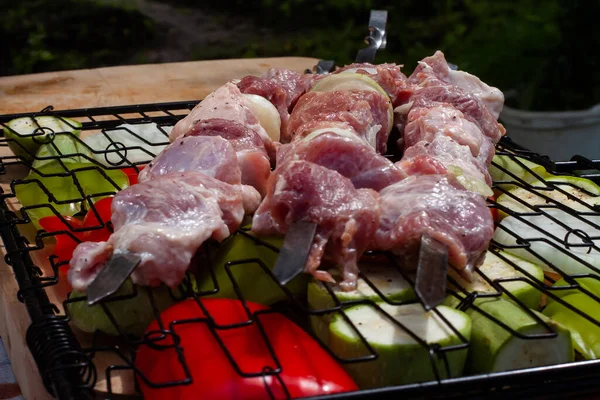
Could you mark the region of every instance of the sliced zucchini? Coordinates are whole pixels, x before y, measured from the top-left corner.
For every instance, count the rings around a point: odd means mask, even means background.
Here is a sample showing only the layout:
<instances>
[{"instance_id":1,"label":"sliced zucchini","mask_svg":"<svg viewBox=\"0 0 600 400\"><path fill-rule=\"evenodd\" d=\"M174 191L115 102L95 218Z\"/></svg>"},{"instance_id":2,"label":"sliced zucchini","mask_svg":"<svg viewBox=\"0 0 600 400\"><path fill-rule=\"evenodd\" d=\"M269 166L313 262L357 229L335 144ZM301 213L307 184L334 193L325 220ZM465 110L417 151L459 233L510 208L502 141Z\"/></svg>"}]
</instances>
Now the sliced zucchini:
<instances>
[{"instance_id":1,"label":"sliced zucchini","mask_svg":"<svg viewBox=\"0 0 600 400\"><path fill-rule=\"evenodd\" d=\"M488 251L483 263L478 269L492 281L499 279L525 277L525 275L515 268L509 263L492 252ZM529 308L534 309L538 309L541 301L542 293L528 282L520 281L499 282L500 286L507 292L511 293L520 301ZM453 269L449 269L447 274L451 277L460 285L459 289L449 282L448 287L457 291L461 291L460 287L470 293L476 292L481 293L494 293L498 292L478 273L474 273L472 282L468 282L464 279ZM500 252L501 256L507 259L534 277L538 283L543 284L544 280L544 272L540 267L528 261L505 252ZM456 307L460 301L454 296L448 296L443 304ZM502 294L506 297L506 292Z\"/></svg>"},{"instance_id":2,"label":"sliced zucchini","mask_svg":"<svg viewBox=\"0 0 600 400\"><path fill-rule=\"evenodd\" d=\"M558 323L536 312L532 311L557 332L557 336L548 338L526 339L519 338L486 316L472 308L467 311L472 320L472 331L470 348L464 372L475 374L497 372L565 363L574 361L574 352L569 331ZM525 335L548 333L547 329L536 321L523 309L514 303L503 298L480 299L475 304L485 312L518 333Z\"/></svg>"},{"instance_id":3,"label":"sliced zucchini","mask_svg":"<svg viewBox=\"0 0 600 400\"><path fill-rule=\"evenodd\" d=\"M510 173L514 175L518 178L526 182L530 182L540 179L533 174L536 174L543 179L548 173L544 167L519 156L499 155L495 155L489 169L490 174L494 182L503 181L517 181L517 179L509 174ZM517 163L515 160L523 164L525 168ZM497 167L493 164L496 164L500 167Z\"/></svg>"},{"instance_id":4,"label":"sliced zucchini","mask_svg":"<svg viewBox=\"0 0 600 400\"><path fill-rule=\"evenodd\" d=\"M548 182L554 183L563 191L574 197L574 199L558 190L532 189L551 200L544 198L525 188L520 187L516 187L510 190L510 194L503 194L497 198L497 203L516 212L520 213L533 212L532 206L535 206L548 204L553 202L561 204L574 210L585 211L591 211L592 206L600 204L600 187L590 180L578 177L564 176L552 176L544 179ZM542 181L537 180L530 183L531 186L543 188L548 186ZM501 219L508 215L499 209L499 215ZM528 204L524 205L512 197L513 196ZM563 185L562 182L567 183Z\"/></svg>"},{"instance_id":5,"label":"sliced zucchini","mask_svg":"<svg viewBox=\"0 0 600 400\"><path fill-rule=\"evenodd\" d=\"M281 118L277 110L273 104L263 97L255 94L243 94L247 101L247 105L256 116L258 119L260 124L265 130L270 138L274 141L280 141Z\"/></svg>"},{"instance_id":6,"label":"sliced zucchini","mask_svg":"<svg viewBox=\"0 0 600 400\"><path fill-rule=\"evenodd\" d=\"M353 363L344 363L344 367L361 389L398 385L428 381L436 379L434 365L442 379L461 376L467 355L467 348L445 352L449 367L447 372L444 361L440 355L432 362L428 348L417 341L408 333L371 305L359 305L346 310L346 314L354 327L360 332L378 355L377 359ZM462 344L463 340L433 311L426 312L420 304L396 306L381 304L383 310L422 340L429 344L436 344L442 347ZM330 345L333 352L344 360L370 355L360 338L339 313L330 323ZM465 313L445 306L438 306L437 311L468 341L471 334L471 320Z\"/></svg>"},{"instance_id":7,"label":"sliced zucchini","mask_svg":"<svg viewBox=\"0 0 600 400\"><path fill-rule=\"evenodd\" d=\"M380 264L360 264L361 273L384 295L385 299L396 302L407 301L417 298L410 283L394 268ZM339 285L332 285L331 288L340 302L346 302L367 299L378 303L386 301L363 279L359 277L356 290L348 292L342 290ZM310 309L316 311L329 309L335 307L335 302L322 281L312 279L308 286L307 302ZM310 320L313 331L324 343L328 343L328 326L335 313L331 312L323 315L311 315ZM327 271L339 282L339 271L334 269Z\"/></svg>"},{"instance_id":8,"label":"sliced zucchini","mask_svg":"<svg viewBox=\"0 0 600 400\"><path fill-rule=\"evenodd\" d=\"M584 274L595 273L595 271L573 257L577 257L597 269L600 269L600 252L588 247L574 246L586 243L583 238L567 233L576 230L587 233L588 237L597 237L599 234L592 224L600 224L600 216L591 215L578 218L558 209L549 209L544 212L549 215L525 216L521 217L524 222L513 216L505 217L495 231L493 239L502 246L508 246L503 250L540 266L546 271L553 273L558 273L541 259L529 251L530 250L546 260L566 274ZM518 245L517 238L500 227L504 227L530 243L528 248L516 247L509 247ZM566 239L568 247L561 243ZM559 238L561 241L557 241L553 237ZM596 239L596 247L600 244ZM524 221L530 222L531 226ZM564 226L570 227L567 230Z\"/></svg>"},{"instance_id":9,"label":"sliced zucchini","mask_svg":"<svg viewBox=\"0 0 600 400\"><path fill-rule=\"evenodd\" d=\"M53 133L69 132L78 137L80 133L81 123L71 119L62 117L46 116L40 116L38 117L22 117L9 121L4 128L4 136L9 139L8 144L13 153L27 161L31 161L34 157L41 145L48 142Z\"/></svg>"}]
</instances>

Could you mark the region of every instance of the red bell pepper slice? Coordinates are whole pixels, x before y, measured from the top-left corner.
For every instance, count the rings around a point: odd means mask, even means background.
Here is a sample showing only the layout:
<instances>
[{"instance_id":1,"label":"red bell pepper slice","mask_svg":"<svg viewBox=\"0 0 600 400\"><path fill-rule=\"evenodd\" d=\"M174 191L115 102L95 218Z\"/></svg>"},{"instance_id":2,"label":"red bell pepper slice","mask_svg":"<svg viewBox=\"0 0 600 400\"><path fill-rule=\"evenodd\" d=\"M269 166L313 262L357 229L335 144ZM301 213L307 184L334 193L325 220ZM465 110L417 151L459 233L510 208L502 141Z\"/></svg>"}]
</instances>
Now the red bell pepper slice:
<instances>
[{"instance_id":1,"label":"red bell pepper slice","mask_svg":"<svg viewBox=\"0 0 600 400\"><path fill-rule=\"evenodd\" d=\"M129 180L130 185L133 185L138 183L138 176L139 172L133 167L128 167L124 168L121 168L121 171L125 173L127 176ZM137 167L140 172L144 169L145 165L140 165L142 166L137 166Z\"/></svg>"},{"instance_id":2,"label":"red bell pepper slice","mask_svg":"<svg viewBox=\"0 0 600 400\"><path fill-rule=\"evenodd\" d=\"M192 379L192 383L152 389L139 374L137 377L145 400L172 399L263 399L270 398L269 392L276 399L288 398L282 382L292 398L321 395L358 390L357 385L337 362L309 335L294 323L279 313L259 314L258 318L282 368L278 379L276 375L260 375L265 368L276 369L276 363L271 355L256 323L231 329L217 329L216 333L243 373L260 374L252 377L243 377L237 372L206 323L207 316L192 298L171 306L160 315L166 330L172 321L197 320L192 322L174 324L172 329L179 338ZM138 350L135 363L141 374L153 384L164 384L186 378L171 335L160 337L159 324L155 320L146 331L147 338L154 340L153 347L143 343ZM248 317L240 301L229 299L201 299L202 303L216 324L223 325L247 321ZM269 308L256 303L246 302L252 313ZM198 318L206 318L199 322Z\"/></svg>"},{"instance_id":3,"label":"red bell pepper slice","mask_svg":"<svg viewBox=\"0 0 600 400\"><path fill-rule=\"evenodd\" d=\"M39 222L40 226L46 231L50 233L54 233L62 231L67 231L81 241L83 232L75 232L74 229L82 228L83 225L81 220L68 216L63 216L65 222L56 216L48 216L40 219ZM56 242L54 251L54 255L58 257L58 262L69 261L71 258L74 250L78 243L68 233L63 233L54 235Z\"/></svg>"},{"instance_id":4,"label":"red bell pepper slice","mask_svg":"<svg viewBox=\"0 0 600 400\"><path fill-rule=\"evenodd\" d=\"M111 231L107 224L111 219L111 211L112 197L107 197L96 202L94 205L99 215L101 220L105 224L104 228L77 232L73 230L77 229L95 227L102 225L92 210L88 211L83 221L69 216L62 216L66 223L57 216L50 216L44 217L39 220L40 226L46 231L50 233L54 233L62 231L68 231L80 241L95 241L93 242L106 241L110 237ZM56 243L54 253L58 258L59 262L68 261L72 258L73 252L79 243L66 233L55 235Z\"/></svg>"}]
</instances>

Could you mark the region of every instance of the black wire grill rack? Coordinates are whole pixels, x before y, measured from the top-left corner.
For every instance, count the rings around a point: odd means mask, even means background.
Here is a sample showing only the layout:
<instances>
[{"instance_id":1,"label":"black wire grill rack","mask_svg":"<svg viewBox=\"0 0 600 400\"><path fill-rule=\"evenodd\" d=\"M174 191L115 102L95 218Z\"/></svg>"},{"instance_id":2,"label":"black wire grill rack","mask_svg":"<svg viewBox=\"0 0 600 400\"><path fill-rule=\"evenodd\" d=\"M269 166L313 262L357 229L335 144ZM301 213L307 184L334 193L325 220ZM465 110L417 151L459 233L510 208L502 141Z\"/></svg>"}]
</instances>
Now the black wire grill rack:
<instances>
[{"instance_id":1,"label":"black wire grill rack","mask_svg":"<svg viewBox=\"0 0 600 400\"><path fill-rule=\"evenodd\" d=\"M191 365L202 361L185 352L177 337L177 326L191 322L205 325L241 376L262 378L265 383L265 398L281 398L265 382L276 380L282 388L283 398L291 395L280 375L284 369L261 321L264 314L281 313L305 330L341 366L374 362L380 356L346 314L348 307L366 304L378 310L382 316L411 337L429 357L431 369L430 380L328 395L321 398L374 398L391 396L460 398L517 394L529 398L542 398L593 391L600 376L600 360L579 360L571 363L485 374L451 374L449 358L452 353L469 351L469 340L437 309L432 310L439 322L456 335L458 342L444 346L428 343L399 320L392 318L382 305L396 306L420 302L417 294L401 301L391 298L367 276L361 273L361 277L376 295L365 299L343 300L329 284L324 285L332 300L326 308L309 308L305 296L278 284L265 260L276 256L278 249L272 242L253 236L246 227L235 232L257 250L247 257L237 257L220 263L215 257L226 245L208 242L196 257L180 288L167 290L169 302L194 301L199 314L192 320L161 321L165 289L140 288L128 283L115 295L95 306L95 312L104 314L109 328L86 333L73 326L73 307L86 301L85 296L70 294L64 289L68 262L52 253L53 242L61 236L80 243L81 233L111 228L109 221L103 221L95 205L98 199L117 193L121 188L111 171L127 169L136 173L168 144L168 130L199 102L183 102L55 111L50 106L38 113L0 115L0 124L5 131L0 146L21 149L28 157L7 156L0 158L0 173L10 176L10 189L2 191L0 231L6 250L5 262L12 267L19 288L18 299L25 304L32 322L27 331L26 339L47 390L59 399L118 398L126 381L130 393L140 395L140 381L147 387L172 387L191 384L195 379ZM556 330L507 289L508 283L519 281L532 287L543 299L553 299L600 328L600 299L573 278L600 279L600 269L572 249L585 249L584 253L600 253L600 196L568 180L551 178L567 176L585 178L600 184L600 162L576 156L569 161L555 162L521 147L506 136L497 146L496 156L520 168L521 173L495 160L494 198L510 199L515 207L489 199L490 209L528 225L535 234L526 237L498 224L515 240L511 245L493 240L489 250L519 273L509 278L493 278L480 271L476 272L490 287L486 292L471 292L456 279L449 278L448 294L457 309L476 311L514 336L528 341L556 338ZM63 120L66 125L81 130L81 137L40 127L28 139L52 146L58 137L68 135L84 150L71 154L49 153L43 160L56 166L52 169L35 166L36 155L7 133L11 119L26 117L36 123L38 116L53 116ZM220 338L220 332L248 325L256 325L274 363L255 371L243 371ZM335 315L343 318L360 340L364 349L360 356L342 358L311 330L310 318ZM135 364L136 351L141 345L158 349L167 337L172 343L164 348L175 349L184 376L174 381L153 381ZM535 334L520 333L479 307L478 299L502 296L509 298L544 328ZM277 294L267 310L250 311L240 268L253 266L258 278L268 281ZM142 296L146 312L159 322L160 330L137 335L130 332L117 311ZM241 301L248 319L221 326L204 305L206 298L221 295ZM547 275L541 281L505 254L516 250L536 256L546 264ZM565 303L557 293L561 290L576 290L597 302L599 312L594 316ZM412 276L401 268L390 254L372 252L365 255L366 261L386 265L412 284ZM35 214L41 210L59 219L67 228L50 232L38 227L31 229ZM540 242L581 266L577 274L537 252ZM74 226L71 219L62 215L62 205L77 204L75 219L92 212L100 222L89 226ZM560 237L529 221L535 217L548 219L564 228L565 235ZM40 195L23 207L15 203L16 193L34 186ZM95 171L94 179L105 183L100 191L90 192L90 183L81 179L81 171ZM60 197L48 179L62 179L71 186L69 198ZM92 147L83 138L90 134L105 135L105 148ZM576 228L569 227L554 214L557 209L580 222ZM149 124L156 133L151 140L134 127ZM515 188L543 200L534 204L515 194ZM554 283L563 277L567 284L557 287ZM76 168L67 160L79 157ZM81 123L80 129L72 121Z\"/></svg>"}]
</instances>

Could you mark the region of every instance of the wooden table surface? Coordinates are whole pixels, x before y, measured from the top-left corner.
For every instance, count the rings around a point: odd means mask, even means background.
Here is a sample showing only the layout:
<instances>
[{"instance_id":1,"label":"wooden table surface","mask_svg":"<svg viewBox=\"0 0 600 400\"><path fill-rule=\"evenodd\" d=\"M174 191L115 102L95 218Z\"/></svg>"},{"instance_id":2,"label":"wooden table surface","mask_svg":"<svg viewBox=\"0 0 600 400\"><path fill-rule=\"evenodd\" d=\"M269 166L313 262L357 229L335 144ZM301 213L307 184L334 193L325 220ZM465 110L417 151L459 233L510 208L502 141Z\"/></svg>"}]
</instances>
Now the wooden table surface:
<instances>
[{"instance_id":1,"label":"wooden table surface","mask_svg":"<svg viewBox=\"0 0 600 400\"><path fill-rule=\"evenodd\" d=\"M192 100L201 99L227 81L247 75L260 75L271 67L286 67L301 72L316 65L319 60L312 58L280 58L221 60L133 66L124 66L7 77L0 77L0 114L39 111L51 104L55 110L121 105ZM26 400L51 398L43 386L35 364L25 342L25 332L30 323L25 306L16 299L17 286L11 269L5 263L2 258L0 262L0 333L10 358L14 372ZM1 175L0 183L7 191L11 176ZM9 148L1 147L0 156L6 156Z\"/></svg>"}]
</instances>

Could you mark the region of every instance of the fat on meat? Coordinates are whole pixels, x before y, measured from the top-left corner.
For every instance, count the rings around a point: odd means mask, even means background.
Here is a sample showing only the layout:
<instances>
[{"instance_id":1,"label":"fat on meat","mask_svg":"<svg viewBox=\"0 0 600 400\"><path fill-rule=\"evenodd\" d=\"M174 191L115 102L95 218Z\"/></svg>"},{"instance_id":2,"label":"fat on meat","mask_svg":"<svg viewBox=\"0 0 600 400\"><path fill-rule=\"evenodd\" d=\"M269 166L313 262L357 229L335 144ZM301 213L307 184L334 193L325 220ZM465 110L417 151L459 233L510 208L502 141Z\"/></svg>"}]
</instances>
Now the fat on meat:
<instances>
[{"instance_id":1,"label":"fat on meat","mask_svg":"<svg viewBox=\"0 0 600 400\"><path fill-rule=\"evenodd\" d=\"M223 137L217 136L188 136L179 138L165 148L140 172L138 180L142 182L165 175L181 172L200 172L225 183L239 186L243 196L243 202L246 213L250 214L254 212L262 199L261 195L254 187L242 184L242 176L236 153L231 143Z\"/></svg>"},{"instance_id":2,"label":"fat on meat","mask_svg":"<svg viewBox=\"0 0 600 400\"><path fill-rule=\"evenodd\" d=\"M270 177L269 191L253 218L252 230L260 236L277 232L284 235L292 223L298 221L311 221L318 225L315 237L306 266L305 271L324 281L335 282L330 274L323 270L318 270L324 257L332 261L342 272L343 280L340 284L344 290L353 290L356 286L358 271L358 261L373 239L379 220L380 209L378 193L370 189L356 189L350 180L337 172L316 164L305 161L291 161L277 168Z\"/></svg>"},{"instance_id":3,"label":"fat on meat","mask_svg":"<svg viewBox=\"0 0 600 400\"><path fill-rule=\"evenodd\" d=\"M276 149L276 143L273 142L265 130L261 125L257 117L248 106L248 101L236 85L232 82L228 82L211 93L208 96L192 109L190 113L176 124L169 135L171 143L191 130L196 122L199 121L214 118L219 118L233 121L245 126L254 131L263 139L265 147L270 156L274 157Z\"/></svg>"},{"instance_id":4,"label":"fat on meat","mask_svg":"<svg viewBox=\"0 0 600 400\"><path fill-rule=\"evenodd\" d=\"M380 191L381 201L381 216L374 244L376 249L391 251L402 259L405 268L413 270L416 266L421 235L426 234L446 245L449 251L449 262L457 270L466 276L482 263L494 230L492 215L483 197L475 193L465 190L448 175L412 175L411 176Z\"/></svg>"},{"instance_id":5,"label":"fat on meat","mask_svg":"<svg viewBox=\"0 0 600 400\"><path fill-rule=\"evenodd\" d=\"M376 64L364 63L354 63L340 68L334 71L333 74L346 73L354 72L368 76L377 82L386 92L390 98L394 107L404 103L409 99L412 92L412 86L408 83L407 78L401 71L401 65L397 65L393 63Z\"/></svg>"},{"instance_id":6,"label":"fat on meat","mask_svg":"<svg viewBox=\"0 0 600 400\"><path fill-rule=\"evenodd\" d=\"M378 191L406 177L406 175L387 158L379 154L370 146L351 132L333 128L325 128L312 132L309 136L281 146L278 150L277 157L277 165L280 166L290 161L299 160L309 161L335 171L350 179L356 189L368 188Z\"/></svg>"},{"instance_id":7,"label":"fat on meat","mask_svg":"<svg viewBox=\"0 0 600 400\"><path fill-rule=\"evenodd\" d=\"M184 137L203 136L217 136L227 140L231 145L237 156L237 163L241 172L241 184L253 186L263 197L266 193L267 183L271 170L271 164L263 141L256 132L236 122L219 118L212 119L197 121Z\"/></svg>"},{"instance_id":8,"label":"fat on meat","mask_svg":"<svg viewBox=\"0 0 600 400\"><path fill-rule=\"evenodd\" d=\"M504 104L504 95L499 89L492 87L481 81L478 77L463 71L457 70L453 70L448 64L443 53L438 50L431 56L427 57L420 61L408 80L410 83L425 87L426 86L440 86L440 81L460 88L476 97L484 104L495 119L498 119Z\"/></svg>"},{"instance_id":9,"label":"fat on meat","mask_svg":"<svg viewBox=\"0 0 600 400\"><path fill-rule=\"evenodd\" d=\"M210 239L222 241L240 226L244 213L239 187L224 183L200 172L186 172L165 175L128 187L115 195L112 204L112 221L115 231L106 242L84 242L77 246L70 262L69 281L75 290L84 291L114 253L132 252L141 255L141 262L131 275L134 283L146 286L157 286L163 283L173 288L180 283L193 257L203 243Z\"/></svg>"},{"instance_id":10,"label":"fat on meat","mask_svg":"<svg viewBox=\"0 0 600 400\"><path fill-rule=\"evenodd\" d=\"M480 157L486 166L490 163L494 155L494 147L491 143L488 138L483 135L479 127L474 123L468 120L463 113L451 106L447 105L440 105L429 108L412 108L408 116L408 122L404 130L404 134L400 141L404 151L422 141L431 142L438 136L447 136L451 138L459 144L467 146L470 150L473 157Z\"/></svg>"},{"instance_id":11,"label":"fat on meat","mask_svg":"<svg viewBox=\"0 0 600 400\"><path fill-rule=\"evenodd\" d=\"M384 95L371 91L349 90L347 91L319 92L310 92L301 97L295 107L290 119L288 126L292 140L305 136L311 132L325 125L352 128L360 138L364 140L382 155L387 151L387 141L391 128L389 118L390 102Z\"/></svg>"},{"instance_id":12,"label":"fat on meat","mask_svg":"<svg viewBox=\"0 0 600 400\"><path fill-rule=\"evenodd\" d=\"M469 148L456 142L448 136L442 135L437 135L431 142L423 141L417 143L409 148L405 151L401 160L395 163L396 167L402 171L407 176L414 175L437 174L443 174L460 175L472 182L480 182L482 187L484 185L489 187L492 183L491 177L485 164L477 158L473 157Z\"/></svg>"}]
</instances>

